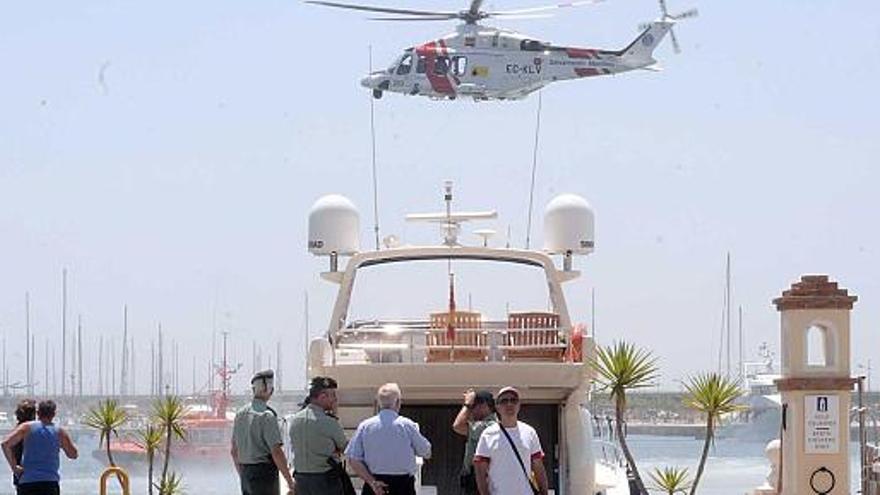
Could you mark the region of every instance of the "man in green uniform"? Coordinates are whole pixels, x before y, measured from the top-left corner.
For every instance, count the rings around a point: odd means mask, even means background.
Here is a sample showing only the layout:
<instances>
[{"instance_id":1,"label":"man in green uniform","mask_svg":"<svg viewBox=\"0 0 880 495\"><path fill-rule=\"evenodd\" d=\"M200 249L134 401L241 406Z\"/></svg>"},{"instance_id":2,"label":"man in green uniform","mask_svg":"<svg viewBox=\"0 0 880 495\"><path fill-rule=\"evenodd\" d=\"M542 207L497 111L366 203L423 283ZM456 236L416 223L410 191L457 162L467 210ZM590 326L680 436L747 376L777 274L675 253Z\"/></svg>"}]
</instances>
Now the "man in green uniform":
<instances>
[{"instance_id":1,"label":"man in green uniform","mask_svg":"<svg viewBox=\"0 0 880 495\"><path fill-rule=\"evenodd\" d=\"M290 438L294 456L294 473L297 489L297 495L343 495L343 482L338 469L334 469L334 463L339 463L339 455L346 448L346 441L343 429L334 415L337 404L336 390L338 386L334 379L327 377L315 377L311 382L307 401L302 410L292 416L290 420Z\"/></svg>"},{"instance_id":2,"label":"man in green uniform","mask_svg":"<svg viewBox=\"0 0 880 495\"><path fill-rule=\"evenodd\" d=\"M475 392L472 388L464 393L464 404L455 419L452 427L455 432L463 436L467 437L462 468L460 476L461 495L478 495L473 463L474 456L477 444L482 433L487 427L497 422L494 399L492 393L486 390Z\"/></svg>"},{"instance_id":3,"label":"man in green uniform","mask_svg":"<svg viewBox=\"0 0 880 495\"><path fill-rule=\"evenodd\" d=\"M231 453L234 463L239 475L242 495L278 495L280 491L278 474L280 472L287 482L289 495L294 494L294 482L287 468L287 460L282 448L283 443L276 413L267 403L274 391L274 371L266 370L254 375L251 381L253 393L253 399L250 405L244 407L237 412L234 422Z\"/></svg>"}]
</instances>

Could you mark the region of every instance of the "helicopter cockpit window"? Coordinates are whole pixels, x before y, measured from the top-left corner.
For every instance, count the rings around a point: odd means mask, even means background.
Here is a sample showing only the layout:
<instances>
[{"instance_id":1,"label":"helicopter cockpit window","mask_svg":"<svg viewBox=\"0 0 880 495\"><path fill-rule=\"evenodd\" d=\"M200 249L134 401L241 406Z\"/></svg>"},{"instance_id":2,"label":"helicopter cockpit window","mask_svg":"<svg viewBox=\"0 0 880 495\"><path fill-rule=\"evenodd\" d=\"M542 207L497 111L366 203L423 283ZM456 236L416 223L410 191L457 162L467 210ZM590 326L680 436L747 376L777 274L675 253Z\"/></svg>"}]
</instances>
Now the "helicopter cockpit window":
<instances>
[{"instance_id":1,"label":"helicopter cockpit window","mask_svg":"<svg viewBox=\"0 0 880 495\"><path fill-rule=\"evenodd\" d=\"M464 56L455 56L452 60L452 70L454 75L458 76L462 76L466 74L467 64L467 58Z\"/></svg>"},{"instance_id":2,"label":"helicopter cockpit window","mask_svg":"<svg viewBox=\"0 0 880 495\"><path fill-rule=\"evenodd\" d=\"M416 70L417 73L422 74L426 72L426 58L423 56L419 56L417 61Z\"/></svg>"},{"instance_id":3,"label":"helicopter cockpit window","mask_svg":"<svg viewBox=\"0 0 880 495\"><path fill-rule=\"evenodd\" d=\"M407 54L401 60L396 70L396 75L405 75L410 73L412 66L412 59L411 55Z\"/></svg>"},{"instance_id":4,"label":"helicopter cockpit window","mask_svg":"<svg viewBox=\"0 0 880 495\"><path fill-rule=\"evenodd\" d=\"M521 42L521 51L544 51L546 48L545 44L539 41L535 40L530 40L526 39Z\"/></svg>"},{"instance_id":5,"label":"helicopter cockpit window","mask_svg":"<svg viewBox=\"0 0 880 495\"><path fill-rule=\"evenodd\" d=\"M444 56L438 56L435 60L434 71L435 75L445 75L449 70L449 58Z\"/></svg>"}]
</instances>

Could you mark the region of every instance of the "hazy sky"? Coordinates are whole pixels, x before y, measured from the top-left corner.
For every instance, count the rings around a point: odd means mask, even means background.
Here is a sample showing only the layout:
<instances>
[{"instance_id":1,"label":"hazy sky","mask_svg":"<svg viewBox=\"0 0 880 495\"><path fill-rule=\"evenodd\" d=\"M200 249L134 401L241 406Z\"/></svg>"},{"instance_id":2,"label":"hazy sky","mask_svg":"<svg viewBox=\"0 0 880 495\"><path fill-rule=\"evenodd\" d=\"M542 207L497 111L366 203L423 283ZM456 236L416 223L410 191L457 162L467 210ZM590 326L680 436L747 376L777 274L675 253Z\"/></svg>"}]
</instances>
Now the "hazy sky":
<instances>
[{"instance_id":1,"label":"hazy sky","mask_svg":"<svg viewBox=\"0 0 880 495\"><path fill-rule=\"evenodd\" d=\"M357 84L368 68L368 45L372 45L374 67L385 67L405 47L446 34L453 24L371 24L360 14L309 6L294 0L108 2L8 2L0 22L0 328L7 341L11 382L24 380L24 293L30 291L37 352L37 378L42 380L46 338L60 351L62 267L69 268L70 321L82 314L87 342L87 390L95 383L97 334L121 338L122 306L128 303L137 350L139 390L147 389L150 341L159 322L180 345L181 386L189 392L193 358L199 362L199 385L204 384L212 327L230 330L233 353L250 373L252 340L259 339L266 354L282 341L287 386L302 384L303 296L309 291L312 334L325 330L334 291L316 276L326 265L305 252L308 207L322 194L336 191L352 198L362 210L363 245L370 246L371 200L368 92ZM545 89L533 239L540 243L540 210L559 191L584 195L597 211L597 253L576 263L586 276L568 286L568 302L575 320L590 321L590 289L596 289L598 335L603 343L625 338L652 349L660 358L665 386L674 388L687 373L716 367L726 251L733 253L734 304L744 306L747 356L764 340L778 349L778 315L769 302L803 273L827 273L860 297L853 315L853 362L880 365L880 274L877 220L880 52L880 7L876 2L792 0L683 3L672 0L672 11L698 6L702 15L676 27L684 52L675 56L667 40L656 55L667 70L556 84ZM389 94L375 106L382 234L398 233L408 242L434 242L436 232L403 223L404 213L439 209L443 179L454 179L460 209L498 208L498 231L511 227L513 244L523 245L537 97L507 103L440 102ZM653 0L611 0L600 6L569 10L553 19L501 24L554 43L606 48L624 47L659 9ZM384 5L465 9L464 3L434 0L415 4L385 1ZM487 1L487 8L519 8L536 3ZM234 387L242 391L247 381L240 375Z\"/></svg>"}]
</instances>

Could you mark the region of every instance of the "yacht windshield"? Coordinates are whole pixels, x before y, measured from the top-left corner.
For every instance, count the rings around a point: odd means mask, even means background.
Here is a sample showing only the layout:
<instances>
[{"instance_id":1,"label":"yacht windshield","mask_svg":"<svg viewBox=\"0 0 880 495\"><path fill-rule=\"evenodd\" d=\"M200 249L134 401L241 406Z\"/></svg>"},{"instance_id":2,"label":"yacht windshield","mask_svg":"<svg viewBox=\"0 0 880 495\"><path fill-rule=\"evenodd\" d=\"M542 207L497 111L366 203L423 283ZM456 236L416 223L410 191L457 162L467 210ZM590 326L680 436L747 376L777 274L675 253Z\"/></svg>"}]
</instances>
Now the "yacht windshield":
<instances>
[{"instance_id":1,"label":"yacht windshield","mask_svg":"<svg viewBox=\"0 0 880 495\"><path fill-rule=\"evenodd\" d=\"M529 311L552 312L546 275L543 268L513 262L474 260L453 260L450 264L447 260L437 259L386 263L360 268L355 278L348 318L349 325L355 322L412 321L429 321L432 315L450 311L450 268L453 275L455 309L459 312L467 311L477 314L482 321L506 322L511 313Z\"/></svg>"}]
</instances>

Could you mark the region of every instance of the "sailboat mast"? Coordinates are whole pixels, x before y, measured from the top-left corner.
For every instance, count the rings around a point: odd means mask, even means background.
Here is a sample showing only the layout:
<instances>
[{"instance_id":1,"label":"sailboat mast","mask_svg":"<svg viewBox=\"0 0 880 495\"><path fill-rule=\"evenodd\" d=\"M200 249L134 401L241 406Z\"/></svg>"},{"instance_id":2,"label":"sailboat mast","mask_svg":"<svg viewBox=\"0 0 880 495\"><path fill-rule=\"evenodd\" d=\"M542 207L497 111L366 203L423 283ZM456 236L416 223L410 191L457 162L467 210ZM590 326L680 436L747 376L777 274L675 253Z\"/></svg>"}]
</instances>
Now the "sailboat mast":
<instances>
[{"instance_id":1,"label":"sailboat mast","mask_svg":"<svg viewBox=\"0 0 880 495\"><path fill-rule=\"evenodd\" d=\"M741 304L738 308L738 324L739 356L739 379L742 380L744 379L744 360L743 351L744 345L743 322L743 309Z\"/></svg>"},{"instance_id":2,"label":"sailboat mast","mask_svg":"<svg viewBox=\"0 0 880 495\"><path fill-rule=\"evenodd\" d=\"M77 356L78 391L77 389L78 396L82 397L83 393L83 354L82 331L82 319L80 314L78 318L77 339Z\"/></svg>"},{"instance_id":3,"label":"sailboat mast","mask_svg":"<svg viewBox=\"0 0 880 495\"><path fill-rule=\"evenodd\" d=\"M48 396L49 394L49 340L50 339L46 338L45 343L45 350L44 354L45 358L44 367L45 368L44 373L44 394Z\"/></svg>"},{"instance_id":4,"label":"sailboat mast","mask_svg":"<svg viewBox=\"0 0 880 495\"><path fill-rule=\"evenodd\" d=\"M156 364L155 343L152 339L150 343L151 351L150 376L150 393L153 395L157 395L156 390Z\"/></svg>"},{"instance_id":5,"label":"sailboat mast","mask_svg":"<svg viewBox=\"0 0 880 495\"><path fill-rule=\"evenodd\" d=\"M594 342L598 342L597 338L596 327L596 317L595 313L596 309L595 302L595 287L591 291L591 323L590 330L592 334Z\"/></svg>"},{"instance_id":6,"label":"sailboat mast","mask_svg":"<svg viewBox=\"0 0 880 495\"><path fill-rule=\"evenodd\" d=\"M277 388L279 392L282 390L282 379L281 342L277 340L276 345L276 378Z\"/></svg>"},{"instance_id":7,"label":"sailboat mast","mask_svg":"<svg viewBox=\"0 0 880 495\"><path fill-rule=\"evenodd\" d=\"M127 348L128 340L127 318L128 314L127 309L127 305L124 305L123 318L123 335L121 368L120 383L120 395L125 396L127 393L127 376L128 346Z\"/></svg>"},{"instance_id":8,"label":"sailboat mast","mask_svg":"<svg viewBox=\"0 0 880 495\"><path fill-rule=\"evenodd\" d=\"M726 339L726 376L731 378L731 306L730 302L731 296L731 265L730 252L727 253L726 268L726 279L725 302L725 317Z\"/></svg>"},{"instance_id":9,"label":"sailboat mast","mask_svg":"<svg viewBox=\"0 0 880 495\"><path fill-rule=\"evenodd\" d=\"M62 387L61 394L62 396L66 395L66 354L67 350L66 327L67 305L67 269L63 267L62 274Z\"/></svg>"},{"instance_id":10,"label":"sailboat mast","mask_svg":"<svg viewBox=\"0 0 880 495\"><path fill-rule=\"evenodd\" d=\"M306 382L309 378L308 365L308 357L310 341L309 307L309 298L308 293L306 290L304 293L304 336L305 340L304 351L304 364Z\"/></svg>"},{"instance_id":11,"label":"sailboat mast","mask_svg":"<svg viewBox=\"0 0 880 495\"><path fill-rule=\"evenodd\" d=\"M130 339L130 366L131 382L130 391L133 395L137 395L136 380L136 372L135 349L135 345L134 336L132 335Z\"/></svg>"},{"instance_id":12,"label":"sailboat mast","mask_svg":"<svg viewBox=\"0 0 880 495\"><path fill-rule=\"evenodd\" d=\"M25 292L25 324L26 336L25 340L26 354L26 384L30 390L31 377L30 374L30 363L31 359L30 348L30 313L29 292ZM32 391L29 390L32 396Z\"/></svg>"},{"instance_id":13,"label":"sailboat mast","mask_svg":"<svg viewBox=\"0 0 880 495\"><path fill-rule=\"evenodd\" d=\"M230 375L231 370L229 369L227 359L227 342L228 332L224 331L222 334L223 338L223 351L222 372L220 376L222 384L221 400L217 412L219 417L224 418L226 413L226 408L228 399Z\"/></svg>"},{"instance_id":14,"label":"sailboat mast","mask_svg":"<svg viewBox=\"0 0 880 495\"><path fill-rule=\"evenodd\" d=\"M103 376L103 335L99 335L99 345L98 368L98 378L97 393L99 396L103 394L103 383L104 385Z\"/></svg>"},{"instance_id":15,"label":"sailboat mast","mask_svg":"<svg viewBox=\"0 0 880 495\"><path fill-rule=\"evenodd\" d=\"M163 380L163 350L162 329L161 322L158 325L158 349L157 372L157 395L164 395Z\"/></svg>"}]
</instances>

